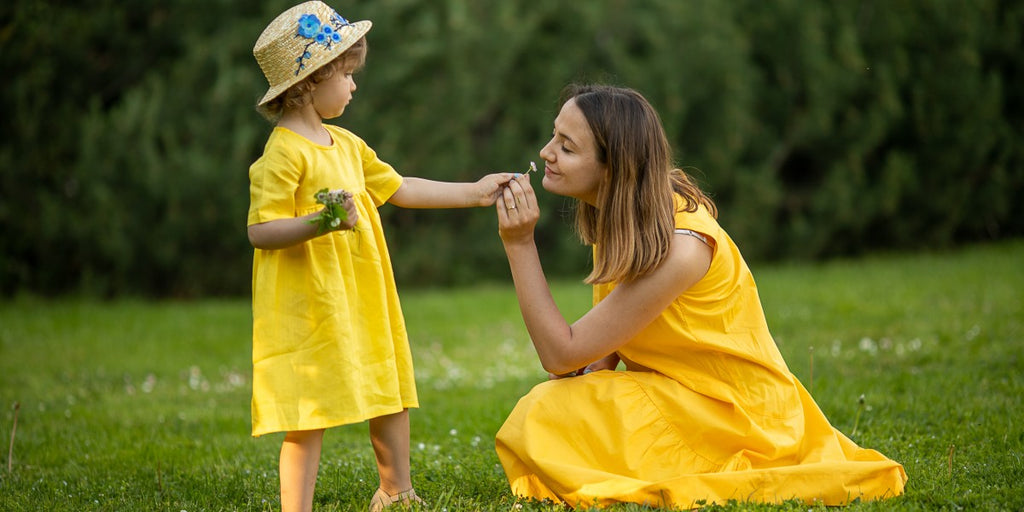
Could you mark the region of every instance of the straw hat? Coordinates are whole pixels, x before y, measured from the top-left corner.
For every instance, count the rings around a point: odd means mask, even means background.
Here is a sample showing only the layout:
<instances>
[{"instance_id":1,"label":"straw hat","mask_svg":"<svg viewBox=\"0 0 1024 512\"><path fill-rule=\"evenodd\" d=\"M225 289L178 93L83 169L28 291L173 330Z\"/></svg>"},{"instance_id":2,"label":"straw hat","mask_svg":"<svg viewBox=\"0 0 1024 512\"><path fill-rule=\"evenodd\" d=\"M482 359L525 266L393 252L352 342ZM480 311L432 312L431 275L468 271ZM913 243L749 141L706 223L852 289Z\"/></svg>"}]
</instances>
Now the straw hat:
<instances>
[{"instance_id":1,"label":"straw hat","mask_svg":"<svg viewBox=\"0 0 1024 512\"><path fill-rule=\"evenodd\" d=\"M342 17L329 6L319 1L309 1L290 8L273 20L262 33L254 46L253 53L269 83L269 89L258 104L263 105L308 76L317 69L335 59L370 30L372 23L367 20L352 23Z\"/></svg>"}]
</instances>

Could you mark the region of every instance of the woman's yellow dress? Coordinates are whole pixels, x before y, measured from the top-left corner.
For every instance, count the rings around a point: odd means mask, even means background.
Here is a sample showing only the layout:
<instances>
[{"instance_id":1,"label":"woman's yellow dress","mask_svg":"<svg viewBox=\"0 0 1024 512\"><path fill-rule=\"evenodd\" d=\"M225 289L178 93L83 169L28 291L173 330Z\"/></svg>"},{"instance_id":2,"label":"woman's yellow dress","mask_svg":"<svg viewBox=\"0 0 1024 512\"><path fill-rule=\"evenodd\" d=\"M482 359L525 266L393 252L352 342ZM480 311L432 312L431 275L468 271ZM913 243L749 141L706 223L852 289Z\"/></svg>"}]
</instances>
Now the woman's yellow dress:
<instances>
[{"instance_id":1,"label":"woman's yellow dress","mask_svg":"<svg viewBox=\"0 0 1024 512\"><path fill-rule=\"evenodd\" d=\"M603 371L539 384L519 402L497 434L496 448L512 489L517 496L561 501L571 506L601 506L621 502L686 508L730 501L779 502L792 499L836 505L901 495L907 478L902 466L873 450L861 448L831 426L806 390L788 369L769 332L752 275L731 239L702 207L695 213L678 212L675 226L705 234L715 251L709 273L617 352L628 367L645 367L653 371ZM606 297L615 286L594 286L594 303Z\"/></svg>"},{"instance_id":2,"label":"woman's yellow dress","mask_svg":"<svg viewBox=\"0 0 1024 512\"><path fill-rule=\"evenodd\" d=\"M356 422L418 406L411 352L378 209L401 186L402 178L357 136L339 127L325 125L333 140L332 146L319 145L285 128L275 128L268 139L263 156L250 167L250 196L249 225L309 214L321 210L313 195L322 188L347 190L353 194L360 221L354 231L333 232L281 250L255 250L253 262L253 363L252 434L257 436L272 432L318 429Z\"/></svg>"}]
</instances>

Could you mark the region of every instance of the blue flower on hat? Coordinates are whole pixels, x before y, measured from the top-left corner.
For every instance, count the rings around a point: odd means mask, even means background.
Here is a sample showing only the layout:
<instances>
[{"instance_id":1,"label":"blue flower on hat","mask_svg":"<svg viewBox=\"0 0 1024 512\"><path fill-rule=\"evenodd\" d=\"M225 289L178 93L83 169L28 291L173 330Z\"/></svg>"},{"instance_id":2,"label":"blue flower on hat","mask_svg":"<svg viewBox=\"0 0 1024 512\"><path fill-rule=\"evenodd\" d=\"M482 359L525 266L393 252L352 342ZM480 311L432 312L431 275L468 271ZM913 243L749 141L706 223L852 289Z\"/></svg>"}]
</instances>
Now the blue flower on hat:
<instances>
[{"instance_id":1,"label":"blue flower on hat","mask_svg":"<svg viewBox=\"0 0 1024 512\"><path fill-rule=\"evenodd\" d=\"M298 35L305 38L311 38L318 33L321 27L320 20L314 14L305 14L300 17L298 24Z\"/></svg>"},{"instance_id":2,"label":"blue flower on hat","mask_svg":"<svg viewBox=\"0 0 1024 512\"><path fill-rule=\"evenodd\" d=\"M295 59L298 64L295 74L298 75L301 70L305 69L305 60L311 58L310 45L319 44L330 50L334 43L340 43L342 39L337 30L352 24L335 12L330 16L329 23L322 23L315 14L304 14L299 18L296 37L313 40L306 44L302 54Z\"/></svg>"},{"instance_id":3,"label":"blue flower on hat","mask_svg":"<svg viewBox=\"0 0 1024 512\"><path fill-rule=\"evenodd\" d=\"M315 37L316 42L323 45L327 45L332 42L331 35L334 31L331 27L327 25L322 25L319 32Z\"/></svg>"}]
</instances>

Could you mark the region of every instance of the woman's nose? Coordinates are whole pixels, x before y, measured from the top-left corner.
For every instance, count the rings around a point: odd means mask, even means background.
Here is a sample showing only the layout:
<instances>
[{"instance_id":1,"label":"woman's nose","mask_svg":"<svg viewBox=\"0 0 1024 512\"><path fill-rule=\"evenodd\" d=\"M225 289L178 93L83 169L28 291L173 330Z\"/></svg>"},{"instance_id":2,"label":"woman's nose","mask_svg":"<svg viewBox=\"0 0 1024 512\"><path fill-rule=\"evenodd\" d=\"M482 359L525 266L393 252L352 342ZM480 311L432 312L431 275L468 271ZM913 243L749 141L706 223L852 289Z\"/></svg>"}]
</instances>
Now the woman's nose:
<instances>
[{"instance_id":1,"label":"woman's nose","mask_svg":"<svg viewBox=\"0 0 1024 512\"><path fill-rule=\"evenodd\" d=\"M545 146L540 149L539 156L545 161L552 161L554 156L554 152L549 149L553 141L549 141Z\"/></svg>"}]
</instances>

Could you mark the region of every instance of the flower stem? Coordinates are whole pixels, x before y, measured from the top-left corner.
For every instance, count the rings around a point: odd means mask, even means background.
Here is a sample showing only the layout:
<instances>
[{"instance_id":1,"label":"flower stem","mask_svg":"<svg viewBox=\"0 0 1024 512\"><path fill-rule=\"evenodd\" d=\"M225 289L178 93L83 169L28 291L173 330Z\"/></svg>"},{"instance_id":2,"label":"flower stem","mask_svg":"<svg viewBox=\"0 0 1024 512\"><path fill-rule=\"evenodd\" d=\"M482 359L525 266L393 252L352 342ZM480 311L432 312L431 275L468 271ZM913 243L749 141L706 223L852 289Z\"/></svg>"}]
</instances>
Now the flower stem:
<instances>
[{"instance_id":1,"label":"flower stem","mask_svg":"<svg viewBox=\"0 0 1024 512\"><path fill-rule=\"evenodd\" d=\"M14 409L13 422L10 441L9 447L8 464L8 471L9 475L12 471L13 451L14 442L17 425L18 414L20 407L20 403L16 401L13 406Z\"/></svg>"}]
</instances>

